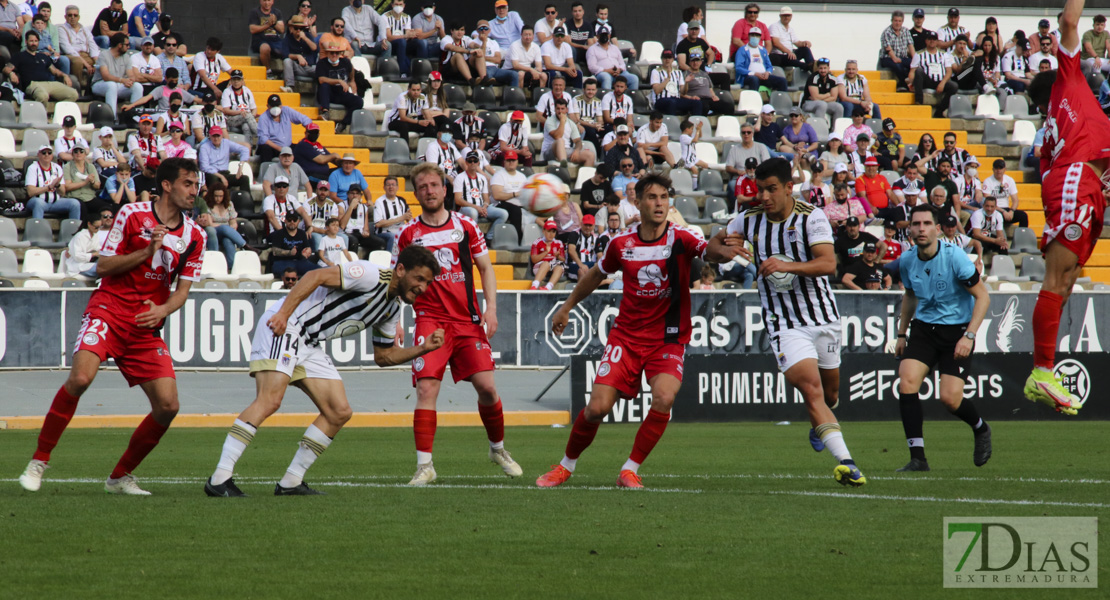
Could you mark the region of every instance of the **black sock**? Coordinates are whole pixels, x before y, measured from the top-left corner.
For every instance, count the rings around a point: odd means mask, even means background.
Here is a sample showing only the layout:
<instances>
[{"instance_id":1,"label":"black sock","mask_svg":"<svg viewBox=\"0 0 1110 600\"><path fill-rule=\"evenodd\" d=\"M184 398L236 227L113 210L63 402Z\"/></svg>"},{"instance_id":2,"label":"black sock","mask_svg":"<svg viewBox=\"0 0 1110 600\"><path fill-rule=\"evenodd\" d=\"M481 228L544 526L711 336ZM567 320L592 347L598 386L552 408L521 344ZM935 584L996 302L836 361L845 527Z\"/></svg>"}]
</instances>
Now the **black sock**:
<instances>
[{"instance_id":1,"label":"black sock","mask_svg":"<svg viewBox=\"0 0 1110 600\"><path fill-rule=\"evenodd\" d=\"M912 458L925 460L925 455L923 441L923 412L918 392L903 392L900 394L899 407L904 431Z\"/></svg>"},{"instance_id":2,"label":"black sock","mask_svg":"<svg viewBox=\"0 0 1110 600\"><path fill-rule=\"evenodd\" d=\"M980 417L972 401L964 399L956 410L950 410L951 413L959 418L972 427L974 432L978 433L986 427L986 423Z\"/></svg>"}]
</instances>

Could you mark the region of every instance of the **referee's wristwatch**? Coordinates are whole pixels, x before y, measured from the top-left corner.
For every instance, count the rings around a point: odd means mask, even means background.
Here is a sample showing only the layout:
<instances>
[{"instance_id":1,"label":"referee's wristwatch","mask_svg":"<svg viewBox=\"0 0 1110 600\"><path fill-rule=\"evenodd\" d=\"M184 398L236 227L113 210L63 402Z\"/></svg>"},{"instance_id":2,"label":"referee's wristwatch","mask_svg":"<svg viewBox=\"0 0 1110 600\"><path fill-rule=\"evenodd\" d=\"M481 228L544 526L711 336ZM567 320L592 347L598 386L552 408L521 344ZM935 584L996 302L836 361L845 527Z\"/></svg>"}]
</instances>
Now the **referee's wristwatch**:
<instances>
[{"instance_id":1,"label":"referee's wristwatch","mask_svg":"<svg viewBox=\"0 0 1110 600\"><path fill-rule=\"evenodd\" d=\"M965 331L962 336L972 341L976 340L976 336L975 332L969 331Z\"/></svg>"}]
</instances>

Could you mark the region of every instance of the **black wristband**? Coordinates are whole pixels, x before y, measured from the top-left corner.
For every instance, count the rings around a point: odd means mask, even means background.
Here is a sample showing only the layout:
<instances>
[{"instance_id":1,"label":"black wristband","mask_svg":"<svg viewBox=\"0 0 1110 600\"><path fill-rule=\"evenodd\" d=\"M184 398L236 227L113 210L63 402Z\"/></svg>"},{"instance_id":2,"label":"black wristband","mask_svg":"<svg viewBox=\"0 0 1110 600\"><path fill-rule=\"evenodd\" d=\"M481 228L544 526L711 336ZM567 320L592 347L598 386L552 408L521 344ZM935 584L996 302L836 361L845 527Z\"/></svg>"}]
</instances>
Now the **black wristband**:
<instances>
[{"instance_id":1,"label":"black wristband","mask_svg":"<svg viewBox=\"0 0 1110 600\"><path fill-rule=\"evenodd\" d=\"M898 334L897 337L900 338L905 338L908 336L905 334Z\"/></svg>"}]
</instances>

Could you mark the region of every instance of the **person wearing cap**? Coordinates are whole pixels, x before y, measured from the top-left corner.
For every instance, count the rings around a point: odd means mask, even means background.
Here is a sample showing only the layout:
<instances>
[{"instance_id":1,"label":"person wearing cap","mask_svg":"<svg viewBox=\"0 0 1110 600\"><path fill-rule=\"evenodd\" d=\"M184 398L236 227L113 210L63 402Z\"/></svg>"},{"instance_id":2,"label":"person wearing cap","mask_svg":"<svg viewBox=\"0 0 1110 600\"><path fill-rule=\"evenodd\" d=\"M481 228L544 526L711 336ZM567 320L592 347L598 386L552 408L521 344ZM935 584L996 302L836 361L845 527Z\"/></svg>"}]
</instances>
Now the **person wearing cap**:
<instances>
[{"instance_id":1,"label":"person wearing cap","mask_svg":"<svg viewBox=\"0 0 1110 600\"><path fill-rule=\"evenodd\" d=\"M801 107L806 113L815 115L819 118L827 118L829 122L835 124L836 119L844 117L844 107L839 102L839 95L838 84L835 77L830 75L830 61L826 58L821 58L816 61L816 69L807 79L803 92Z\"/></svg>"},{"instance_id":2,"label":"person wearing cap","mask_svg":"<svg viewBox=\"0 0 1110 600\"><path fill-rule=\"evenodd\" d=\"M397 133L405 140L409 133L415 133L422 137L435 137L435 121L424 116L424 110L430 105L427 97L422 93L423 89L421 83L417 81L409 81L406 93L399 95L394 101L392 108L385 115L386 128Z\"/></svg>"},{"instance_id":3,"label":"person wearing cap","mask_svg":"<svg viewBox=\"0 0 1110 600\"><path fill-rule=\"evenodd\" d=\"M610 39L610 33L606 28L597 33L597 43L593 44L586 52L588 69L597 79L602 89L611 89L615 77L621 76L625 78L629 89L634 90L639 89L639 79L637 75L629 71L620 50Z\"/></svg>"},{"instance_id":4,"label":"person wearing cap","mask_svg":"<svg viewBox=\"0 0 1110 600\"><path fill-rule=\"evenodd\" d=\"M524 26L520 32L520 38L511 44L503 65L503 69L511 69L517 74L520 85L527 88L547 86L548 74L543 71L543 64L542 51L540 45L534 42L534 32L532 26Z\"/></svg>"},{"instance_id":5,"label":"person wearing cap","mask_svg":"<svg viewBox=\"0 0 1110 600\"><path fill-rule=\"evenodd\" d=\"M504 85L518 86L519 82L519 75L515 70L500 68L505 59L500 44L490 37L490 27L488 21L480 20L477 25L476 34L468 43L469 48L479 50L470 57L470 64L474 67L476 74L492 85L495 82Z\"/></svg>"},{"instance_id":6,"label":"person wearing cap","mask_svg":"<svg viewBox=\"0 0 1110 600\"><path fill-rule=\"evenodd\" d=\"M789 112L789 122L783 133L783 141L793 149L796 159L805 156L815 159L818 146L818 138L816 132L811 125L805 122L805 115L801 109L796 106L792 106Z\"/></svg>"},{"instance_id":7,"label":"person wearing cap","mask_svg":"<svg viewBox=\"0 0 1110 600\"><path fill-rule=\"evenodd\" d=\"M181 51L180 37L176 34L166 35L162 51L155 53L168 81L169 77L169 69L174 68L178 74L176 86L185 93L192 89L192 81L188 64L183 57L186 56ZM156 39L156 50L158 42Z\"/></svg>"},{"instance_id":8,"label":"person wearing cap","mask_svg":"<svg viewBox=\"0 0 1110 600\"><path fill-rule=\"evenodd\" d=\"M411 23L412 28L415 33L410 48L415 46L415 56L422 58L438 58L440 48L439 44L442 38L446 36L445 24L442 18L435 13L436 3L431 0L422 0L421 5L421 12L413 17Z\"/></svg>"},{"instance_id":9,"label":"person wearing cap","mask_svg":"<svg viewBox=\"0 0 1110 600\"><path fill-rule=\"evenodd\" d=\"M861 230L861 219L853 214L845 219L843 228L836 235L834 245L835 252L839 258L840 274L841 278L862 256L864 247L869 244L873 245L877 256L884 255L886 251L885 244L869 232ZM839 190L833 192L837 194Z\"/></svg>"},{"instance_id":10,"label":"person wearing cap","mask_svg":"<svg viewBox=\"0 0 1110 600\"><path fill-rule=\"evenodd\" d=\"M257 140L257 126L256 115L257 109L254 94L249 88L244 85L242 70L236 69L230 73L230 83L222 95L220 111L224 116L226 121L226 129L246 135L252 144Z\"/></svg>"},{"instance_id":11,"label":"person wearing cap","mask_svg":"<svg viewBox=\"0 0 1110 600\"><path fill-rule=\"evenodd\" d=\"M758 29L753 29L749 34L749 42L738 49L734 57L734 61L736 76L736 83L747 89L757 90L763 87L779 91L787 91L787 82L785 78L773 74L768 52L761 44L761 34Z\"/></svg>"},{"instance_id":12,"label":"person wearing cap","mask_svg":"<svg viewBox=\"0 0 1110 600\"><path fill-rule=\"evenodd\" d=\"M472 102L468 101L461 108L461 116L453 122L460 134L460 138L467 141L471 139L471 132L476 133L480 139L477 146L472 149L484 151L486 146L485 131L485 120L478 116L476 107Z\"/></svg>"},{"instance_id":13,"label":"person wearing cap","mask_svg":"<svg viewBox=\"0 0 1110 600\"><path fill-rule=\"evenodd\" d=\"M145 0L141 3L137 4L128 17L128 35L131 50L140 50L143 38L150 36L160 16L157 0Z\"/></svg>"},{"instance_id":14,"label":"person wearing cap","mask_svg":"<svg viewBox=\"0 0 1110 600\"><path fill-rule=\"evenodd\" d=\"M855 138L855 149L848 156L848 163L852 176L853 180L863 174L866 160L873 157L871 150L871 132L869 128L864 132L860 132Z\"/></svg>"},{"instance_id":15,"label":"person wearing cap","mask_svg":"<svg viewBox=\"0 0 1110 600\"><path fill-rule=\"evenodd\" d=\"M515 42L521 40L523 28L526 27L518 11L509 11L509 4L507 0L495 0L494 5L495 14L494 18L489 20L491 31L491 37L502 47L509 47Z\"/></svg>"},{"instance_id":16,"label":"person wearing cap","mask_svg":"<svg viewBox=\"0 0 1110 600\"><path fill-rule=\"evenodd\" d=\"M409 41L416 38L416 32L412 27L412 18L404 12L405 0L392 0L391 10L382 15L386 25L385 30L386 40L390 43L392 56L397 57L401 75L408 76L410 72L410 61L408 47Z\"/></svg>"},{"instance_id":17,"label":"person wearing cap","mask_svg":"<svg viewBox=\"0 0 1110 600\"><path fill-rule=\"evenodd\" d=\"M278 227L267 235L266 241L271 245L270 271L276 275L282 273L288 268L295 269L299 277L304 277L305 273L319 268L317 261L313 260L314 252L311 240L304 229L302 221L303 216L297 212L291 211L285 214Z\"/></svg>"},{"instance_id":18,"label":"person wearing cap","mask_svg":"<svg viewBox=\"0 0 1110 600\"><path fill-rule=\"evenodd\" d=\"M580 230L568 236L563 240L567 250L566 273L568 280L577 282L579 274L583 275L598 262L597 247L600 236L595 230L596 220L593 214L586 214L581 217Z\"/></svg>"},{"instance_id":19,"label":"person wearing cap","mask_svg":"<svg viewBox=\"0 0 1110 600\"><path fill-rule=\"evenodd\" d=\"M734 201L738 211L756 206L754 200L758 193L758 189L755 178L755 173L756 169L760 163L759 159L749 156L743 163L744 172L737 178L732 190Z\"/></svg>"},{"instance_id":20,"label":"person wearing cap","mask_svg":"<svg viewBox=\"0 0 1110 600\"><path fill-rule=\"evenodd\" d=\"M970 42L967 37L959 36L949 51L953 60L953 73L959 91L971 91L977 93L982 92L986 83L982 70L978 67L983 63L983 56L978 56L969 49Z\"/></svg>"},{"instance_id":21,"label":"person wearing cap","mask_svg":"<svg viewBox=\"0 0 1110 600\"><path fill-rule=\"evenodd\" d=\"M63 168L53 161L53 149L48 145L41 145L38 150L36 158L26 169L25 181L26 189L29 199L26 204L26 208L31 211L32 218L41 219L48 215L62 215L70 219L81 219L81 202L75 198L63 196L66 188L64 178Z\"/></svg>"},{"instance_id":22,"label":"person wearing cap","mask_svg":"<svg viewBox=\"0 0 1110 600\"><path fill-rule=\"evenodd\" d=\"M147 94L132 103L125 104L121 107L124 112L132 111L137 107L145 106L153 99L156 103L156 110L160 113L158 121L163 121L161 117L170 112L171 106L176 105L179 110L185 101L191 103L195 101L195 97L178 86L178 71L172 67L166 73L166 78L163 84L154 88ZM174 114L171 119L178 120L188 120L183 114Z\"/></svg>"},{"instance_id":23,"label":"person wearing cap","mask_svg":"<svg viewBox=\"0 0 1110 600\"><path fill-rule=\"evenodd\" d=\"M734 113L735 107L731 97L727 101L718 96L714 90L714 82L713 77L703 69L704 57L699 50L692 50L689 56L689 70L685 76L685 88L684 97L699 101L701 105L700 115L730 115Z\"/></svg>"},{"instance_id":24,"label":"person wearing cap","mask_svg":"<svg viewBox=\"0 0 1110 600\"><path fill-rule=\"evenodd\" d=\"M83 203L89 203L96 198L101 188L100 178L93 164L88 161L88 149L86 145L77 145L72 148L72 159L63 166L63 172L65 184L63 192L66 196L74 198Z\"/></svg>"},{"instance_id":25,"label":"person wearing cap","mask_svg":"<svg viewBox=\"0 0 1110 600\"><path fill-rule=\"evenodd\" d=\"M267 111L258 117L258 156L262 162L267 162L278 156L281 148L292 145L292 124L295 123L306 126L313 122L308 117L292 108L282 105L281 98L278 94L273 94L268 97Z\"/></svg>"},{"instance_id":26,"label":"person wearing cap","mask_svg":"<svg viewBox=\"0 0 1110 600\"><path fill-rule=\"evenodd\" d=\"M192 61L192 69L196 76L193 81L193 88L197 93L210 92L215 95L217 99L222 95L223 87L217 83L221 74L232 70L230 65L220 52L223 46L222 40L217 37L210 37L206 42L204 51L195 54Z\"/></svg>"},{"instance_id":27,"label":"person wearing cap","mask_svg":"<svg viewBox=\"0 0 1110 600\"><path fill-rule=\"evenodd\" d=\"M98 143L89 156L90 161L95 164L100 174L104 177L109 177L118 165L128 162L126 156L120 150L116 141L114 131L111 127L105 126L99 129L97 133Z\"/></svg>"},{"instance_id":28,"label":"person wearing cap","mask_svg":"<svg viewBox=\"0 0 1110 600\"><path fill-rule=\"evenodd\" d=\"M687 37L689 22L695 20L700 23L704 21L704 12L700 6L689 6L683 9L681 21L677 29L675 46ZM705 35L704 29L699 32L699 37L704 39Z\"/></svg>"},{"instance_id":29,"label":"person wearing cap","mask_svg":"<svg viewBox=\"0 0 1110 600\"><path fill-rule=\"evenodd\" d=\"M882 170L890 170L897 171L901 169L906 161L905 150L901 134L896 132L897 126L892 118L887 118L882 121L882 128L875 138L874 146L876 157Z\"/></svg>"},{"instance_id":30,"label":"person wearing cap","mask_svg":"<svg viewBox=\"0 0 1110 600\"><path fill-rule=\"evenodd\" d=\"M340 168L333 170L328 179L331 198L338 203L347 201L347 190L351 187L356 185L363 190L368 189L368 184L364 176L356 167L361 162L351 153L345 153L339 161Z\"/></svg>"},{"instance_id":31,"label":"person wearing cap","mask_svg":"<svg viewBox=\"0 0 1110 600\"><path fill-rule=\"evenodd\" d=\"M882 210L894 204L896 200L891 187L891 183L884 176L879 173L879 163L876 157L870 156L864 160L864 173L855 179L855 187L857 195L867 200L873 210Z\"/></svg>"},{"instance_id":32,"label":"person wearing cap","mask_svg":"<svg viewBox=\"0 0 1110 600\"><path fill-rule=\"evenodd\" d=\"M665 49L661 55L661 65L652 70L650 78L651 98L654 108L667 115L696 114L702 110L700 101L685 97L687 86L685 79L685 73L676 65L674 52L670 49Z\"/></svg>"},{"instance_id":33,"label":"person wearing cap","mask_svg":"<svg viewBox=\"0 0 1110 600\"><path fill-rule=\"evenodd\" d=\"M960 199L964 207L970 210L981 208L984 196L982 183L980 180L978 169L980 166L978 159L973 156L966 160L964 164L963 175L959 181Z\"/></svg>"},{"instance_id":34,"label":"person wearing cap","mask_svg":"<svg viewBox=\"0 0 1110 600\"><path fill-rule=\"evenodd\" d=\"M314 123L305 127L305 137L300 141L292 146L294 161L308 175L310 182L327 181L331 171L331 164L338 166L341 156L336 153L330 151L319 142L320 129L318 125Z\"/></svg>"},{"instance_id":35,"label":"person wearing cap","mask_svg":"<svg viewBox=\"0 0 1110 600\"><path fill-rule=\"evenodd\" d=\"M771 46L770 54L771 62L774 66L801 68L808 71L812 71L815 63L811 48L813 43L799 39L796 29L791 26L793 12L790 6L782 6L779 11L779 20L769 26L769 31Z\"/></svg>"},{"instance_id":36,"label":"person wearing cap","mask_svg":"<svg viewBox=\"0 0 1110 600\"><path fill-rule=\"evenodd\" d=\"M878 243L868 242L863 244L860 256L844 273L841 279L841 284L847 289L861 291L867 289L891 289L891 276L884 271L878 261ZM876 287L864 287L864 285L874 279L881 284Z\"/></svg>"},{"instance_id":37,"label":"person wearing cap","mask_svg":"<svg viewBox=\"0 0 1110 600\"><path fill-rule=\"evenodd\" d=\"M517 233L518 242L523 239L523 232L522 223L523 215L520 197L520 192L528 178L522 172L518 171L519 157L515 151L510 150L505 152L503 156L504 168L497 171L490 180L490 195L496 203L495 206L508 212L508 223L513 226Z\"/></svg>"},{"instance_id":38,"label":"person wearing cap","mask_svg":"<svg viewBox=\"0 0 1110 600\"><path fill-rule=\"evenodd\" d=\"M567 162L592 168L597 160L593 150L583 147L581 134L577 125L568 118L569 103L567 98L560 98L554 101L555 114L547 120L543 128L544 136L541 152L545 159L558 161L565 164ZM662 125L661 113L658 125Z\"/></svg>"},{"instance_id":39,"label":"person wearing cap","mask_svg":"<svg viewBox=\"0 0 1110 600\"><path fill-rule=\"evenodd\" d=\"M1018 209L1019 200L1016 182L1012 177L1006 174L1006 161L1000 158L994 161L992 165L992 175L982 181L983 195L997 198L998 210L1007 226L1014 224L1020 227L1028 227L1029 221L1027 213Z\"/></svg>"},{"instance_id":40,"label":"person wearing cap","mask_svg":"<svg viewBox=\"0 0 1110 600\"><path fill-rule=\"evenodd\" d=\"M280 61L284 55L282 41L285 34L285 25L281 11L274 6L274 0L259 0L258 6L251 9L248 14L248 27L251 39L249 49L250 54L257 53L261 63L270 74L271 57L275 57Z\"/></svg>"},{"instance_id":41,"label":"person wearing cap","mask_svg":"<svg viewBox=\"0 0 1110 600\"><path fill-rule=\"evenodd\" d=\"M910 72L907 78L911 90L915 95L916 104L923 104L925 90L937 93L938 99L933 108L933 118L942 118L944 113L948 106L951 95L955 94L958 90L957 84L952 80L953 68L953 59L951 54L941 51L938 47L938 35L934 32L927 32L926 37L926 49L920 53L916 53L912 59Z\"/></svg>"},{"instance_id":42,"label":"person wearing cap","mask_svg":"<svg viewBox=\"0 0 1110 600\"><path fill-rule=\"evenodd\" d=\"M272 193L265 196L262 203L262 210L267 226L267 233L281 229L283 222L288 215L295 213L299 215L298 225L302 230L312 226L311 215L291 190L288 178L283 175L279 175L273 180L271 188Z\"/></svg>"},{"instance_id":43,"label":"person wearing cap","mask_svg":"<svg viewBox=\"0 0 1110 600\"><path fill-rule=\"evenodd\" d=\"M910 30L904 27L904 13L899 10L892 11L891 23L882 33L880 39L880 67L894 72L899 89L909 82L910 63L915 54L914 40Z\"/></svg>"},{"instance_id":44,"label":"person wearing cap","mask_svg":"<svg viewBox=\"0 0 1110 600\"><path fill-rule=\"evenodd\" d=\"M187 119L173 120L163 129L165 115L160 115L160 119L157 125L156 135L161 135L164 133L168 133L170 140L163 142L167 157L175 157L184 158L186 154L190 151L195 153L195 149L184 139L186 135L184 128L189 126L189 122Z\"/></svg>"},{"instance_id":45,"label":"person wearing cap","mask_svg":"<svg viewBox=\"0 0 1110 600\"><path fill-rule=\"evenodd\" d=\"M1005 80L1005 87L1016 93L1024 92L1026 88L1031 82L1035 72L1027 58L1030 52L1028 40L1019 40L1003 57L1001 61L1001 67Z\"/></svg>"},{"instance_id":46,"label":"person wearing cap","mask_svg":"<svg viewBox=\"0 0 1110 600\"><path fill-rule=\"evenodd\" d=\"M46 103L52 101L76 101L79 93L72 87L73 81L67 73L55 66L50 56L38 51L40 35L38 31L32 29L23 36L27 48L13 56L11 62L2 68L3 75L10 75L11 81L35 101Z\"/></svg>"},{"instance_id":47,"label":"person wearing cap","mask_svg":"<svg viewBox=\"0 0 1110 600\"><path fill-rule=\"evenodd\" d=\"M465 157L465 170L453 176L451 188L454 196L455 205L461 213L467 216L476 222L480 219L487 220L490 224L489 232L486 236L487 240L492 239L492 231L497 225L506 223L510 214L503 208L491 206L490 189L489 180L481 170L481 160L478 152L471 150Z\"/></svg>"},{"instance_id":48,"label":"person wearing cap","mask_svg":"<svg viewBox=\"0 0 1110 600\"><path fill-rule=\"evenodd\" d=\"M966 39L970 40L970 33L966 28L959 24L960 18L960 12L958 8L950 8L947 13L947 24L937 31L938 39L937 47L942 50L948 50L954 47L958 37L962 35Z\"/></svg>"},{"instance_id":49,"label":"person wearing cap","mask_svg":"<svg viewBox=\"0 0 1110 600\"><path fill-rule=\"evenodd\" d=\"M544 222L543 229L544 237L533 242L530 253L530 262L534 278L529 289L536 290L542 289L552 290L562 277L566 255L565 247L562 241L556 239L557 226L553 219L549 218ZM543 284L544 279L548 279L547 283Z\"/></svg>"},{"instance_id":50,"label":"person wearing cap","mask_svg":"<svg viewBox=\"0 0 1110 600\"><path fill-rule=\"evenodd\" d=\"M335 219L337 225L335 235L342 240L342 248L347 249L351 246L348 235L340 230L342 226L341 222L346 208L332 200L328 194L328 187L325 182L323 186L318 186L315 195L309 195L304 207L309 217L307 230L311 236L314 248L321 249L321 242L325 235L328 235L329 221ZM296 190L292 186L290 190Z\"/></svg>"},{"instance_id":51,"label":"person wearing cap","mask_svg":"<svg viewBox=\"0 0 1110 600\"><path fill-rule=\"evenodd\" d=\"M306 78L312 78L315 74L315 67L319 58L319 47L314 38L309 32L309 27L303 15L297 14L288 20L285 41L286 56L283 60L283 85L280 90L283 93L293 93L297 77ZM344 56L348 55L345 47Z\"/></svg>"},{"instance_id":52,"label":"person wearing cap","mask_svg":"<svg viewBox=\"0 0 1110 600\"><path fill-rule=\"evenodd\" d=\"M957 181L963 174L954 174L955 162L959 160L961 171L966 158L958 155L954 156L949 156L942 151L930 164L931 168L924 176L926 188L932 190L936 185L941 185L947 190L950 197L960 196Z\"/></svg>"},{"instance_id":53,"label":"person wearing cap","mask_svg":"<svg viewBox=\"0 0 1110 600\"><path fill-rule=\"evenodd\" d=\"M891 184L896 206L905 206L909 208L928 200L927 188L916 163L910 162L905 165L903 176Z\"/></svg>"},{"instance_id":54,"label":"person wearing cap","mask_svg":"<svg viewBox=\"0 0 1110 600\"><path fill-rule=\"evenodd\" d=\"M200 96L202 106L193 115L190 126L197 145L207 137L209 131L215 127L219 127L226 132L227 128L226 118L217 105L219 97L210 91L203 91Z\"/></svg>"},{"instance_id":55,"label":"person wearing cap","mask_svg":"<svg viewBox=\"0 0 1110 600\"><path fill-rule=\"evenodd\" d=\"M748 3L744 9L744 18L737 20L732 27L729 51L728 56L734 57L739 49L749 44L751 30L758 30L761 35L761 42L769 47L771 43L771 34L769 28L759 19L760 9L759 5L755 3Z\"/></svg>"},{"instance_id":56,"label":"person wearing cap","mask_svg":"<svg viewBox=\"0 0 1110 600\"><path fill-rule=\"evenodd\" d=\"M959 231L959 220L950 214L940 217L940 222L942 235L941 240L949 242L974 257L975 265L978 271L982 272L984 267L982 260L983 252L982 243Z\"/></svg>"},{"instance_id":57,"label":"person wearing cap","mask_svg":"<svg viewBox=\"0 0 1110 600\"><path fill-rule=\"evenodd\" d=\"M565 26L566 18L560 19L558 16L558 10L554 4L546 4L544 7L544 17L536 21L533 27L537 42L543 44L550 40L553 36L554 29L559 26Z\"/></svg>"},{"instance_id":58,"label":"person wearing cap","mask_svg":"<svg viewBox=\"0 0 1110 600\"><path fill-rule=\"evenodd\" d=\"M160 56L165 50L167 37L174 37L176 42L175 50L180 53L180 57L188 54L188 49L179 33L172 32L173 18L170 14L162 13L157 21L157 31L150 35L154 42L155 47L154 54Z\"/></svg>"},{"instance_id":59,"label":"person wearing cap","mask_svg":"<svg viewBox=\"0 0 1110 600\"><path fill-rule=\"evenodd\" d=\"M59 43L70 61L70 74L78 78L82 89L88 89L89 81L95 70L94 64L101 50L96 43L90 30L80 23L80 8L74 5L66 6L64 24L57 28L59 36Z\"/></svg>"},{"instance_id":60,"label":"person wearing cap","mask_svg":"<svg viewBox=\"0 0 1110 600\"><path fill-rule=\"evenodd\" d=\"M705 70L707 57L710 63L715 58L708 43L701 35L703 31L701 21L694 20L687 23L687 31L686 38L678 42L674 50L674 54L679 69L685 72L690 72L694 69L690 65L690 58L692 54L700 54L702 58L700 69Z\"/></svg>"},{"instance_id":61,"label":"person wearing cap","mask_svg":"<svg viewBox=\"0 0 1110 600\"><path fill-rule=\"evenodd\" d=\"M349 5L343 8L341 12L341 17L345 25L343 34L358 55L366 54L381 57L392 56L392 45L386 37L388 25L384 18L375 8L372 3L369 7L361 0L349 0Z\"/></svg>"},{"instance_id":62,"label":"person wearing cap","mask_svg":"<svg viewBox=\"0 0 1110 600\"><path fill-rule=\"evenodd\" d=\"M579 88L582 84L582 75L577 66L574 59L574 48L565 42L566 36L565 26L560 25L553 30L552 38L541 45L541 55L545 71L550 79L561 73L571 86Z\"/></svg>"},{"instance_id":63,"label":"person wearing cap","mask_svg":"<svg viewBox=\"0 0 1110 600\"><path fill-rule=\"evenodd\" d=\"M272 194L272 186L277 177L284 176L289 184L291 194L296 195L303 191L308 199L313 196L309 178L306 172L294 160L294 154L291 147L283 147L279 154L279 160L276 164L272 163L266 171L262 183L264 197Z\"/></svg>"},{"instance_id":64,"label":"person wearing cap","mask_svg":"<svg viewBox=\"0 0 1110 600\"><path fill-rule=\"evenodd\" d=\"M613 185L613 191L622 195L627 181L617 185L616 178L622 174L626 177L639 177L646 174L646 162L644 156L634 147L634 142L631 138L631 131L628 125L622 121L615 125L614 136L614 143L605 154L605 163L610 166L615 174ZM621 167L629 160L633 161L631 171L627 171Z\"/></svg>"},{"instance_id":65,"label":"person wearing cap","mask_svg":"<svg viewBox=\"0 0 1110 600\"><path fill-rule=\"evenodd\" d=\"M766 146L771 158L781 157L793 162L794 156L790 147L782 143L783 129L777 122L774 106L766 104L761 108L760 117L753 126L753 140Z\"/></svg>"},{"instance_id":66,"label":"person wearing cap","mask_svg":"<svg viewBox=\"0 0 1110 600\"><path fill-rule=\"evenodd\" d=\"M164 78L161 63L154 54L154 40L148 36L141 39L140 52L131 54L131 62L135 80L143 85L144 91L153 90L156 85L162 83Z\"/></svg>"},{"instance_id":67,"label":"person wearing cap","mask_svg":"<svg viewBox=\"0 0 1110 600\"><path fill-rule=\"evenodd\" d=\"M153 132L153 119L148 115L143 115L139 120L138 131L128 137L127 142L128 152L131 156L132 165L137 167L144 164L149 157L156 157L160 160L165 160L166 156L161 138Z\"/></svg>"},{"instance_id":68,"label":"person wearing cap","mask_svg":"<svg viewBox=\"0 0 1110 600\"><path fill-rule=\"evenodd\" d=\"M386 240L374 233L372 225L372 208L369 198L364 195L362 186L356 183L349 186L345 191L347 201L336 203L346 208L340 218L340 228L345 230L348 240L348 250L358 253L360 249L365 249L367 253L379 250L388 250ZM335 195L326 186L320 193L326 193L332 201L336 201Z\"/></svg>"},{"instance_id":69,"label":"person wearing cap","mask_svg":"<svg viewBox=\"0 0 1110 600\"><path fill-rule=\"evenodd\" d=\"M1084 33L1081 39L1082 52L1081 57L1081 66L1085 75L1101 71L1110 74L1110 34L1106 30L1106 17L1100 13L1094 17L1092 28Z\"/></svg>"},{"instance_id":70,"label":"person wearing cap","mask_svg":"<svg viewBox=\"0 0 1110 600\"><path fill-rule=\"evenodd\" d=\"M242 175L243 165L247 164L250 159L250 148L224 138L225 132L221 126L213 126L209 131L206 139L198 145L198 161L201 171L208 177L219 179L223 182L224 186L230 188L234 186L249 192L249 180ZM232 175L229 170L231 154L236 154L239 162L239 168L236 174Z\"/></svg>"},{"instance_id":71,"label":"person wearing cap","mask_svg":"<svg viewBox=\"0 0 1110 600\"><path fill-rule=\"evenodd\" d=\"M533 157L528 142L529 130L525 125L525 117L522 111L517 110L511 113L509 122L502 124L498 133L498 146L493 153L495 163L499 161L501 157L511 151L518 155L522 164L526 166L531 166Z\"/></svg>"},{"instance_id":72,"label":"person wearing cap","mask_svg":"<svg viewBox=\"0 0 1110 600\"><path fill-rule=\"evenodd\" d=\"M325 48L327 55L326 60L318 60L316 68L315 78L318 84L316 94L317 104L320 108L320 118L328 119L330 115L329 107L334 104L342 105L344 109L344 116L335 126L336 133L342 133L351 123L354 112L364 106L364 100L354 92L357 90L355 83L355 70L351 61L343 55L339 48L333 46ZM225 98L230 94L225 92Z\"/></svg>"},{"instance_id":73,"label":"person wearing cap","mask_svg":"<svg viewBox=\"0 0 1110 600\"><path fill-rule=\"evenodd\" d=\"M77 147L82 147L88 152L88 144L84 137L76 134L76 119L72 116L67 116L63 119L62 126L62 130L58 132L54 144L54 156L56 161L63 165L69 161L73 160L72 151Z\"/></svg>"}]
</instances>

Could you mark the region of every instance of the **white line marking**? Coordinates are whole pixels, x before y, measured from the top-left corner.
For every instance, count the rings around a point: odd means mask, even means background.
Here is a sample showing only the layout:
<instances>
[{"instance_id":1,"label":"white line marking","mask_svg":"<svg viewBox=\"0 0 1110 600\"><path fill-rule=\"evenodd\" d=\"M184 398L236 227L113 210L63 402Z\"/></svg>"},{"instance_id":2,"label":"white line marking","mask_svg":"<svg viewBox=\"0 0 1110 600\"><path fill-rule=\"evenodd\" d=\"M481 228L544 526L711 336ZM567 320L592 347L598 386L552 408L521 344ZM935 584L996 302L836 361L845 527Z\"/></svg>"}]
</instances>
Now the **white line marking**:
<instances>
[{"instance_id":1,"label":"white line marking","mask_svg":"<svg viewBox=\"0 0 1110 600\"><path fill-rule=\"evenodd\" d=\"M929 502L942 502L980 504L1022 505L1043 506L1086 507L1099 508L1110 508L1110 504L1098 503L1087 503L1039 500L1013 500L974 498L947 498L928 496L904 496L841 492L787 491L769 491L764 493L774 495L782 495L843 498L873 500L887 500Z\"/></svg>"}]
</instances>

